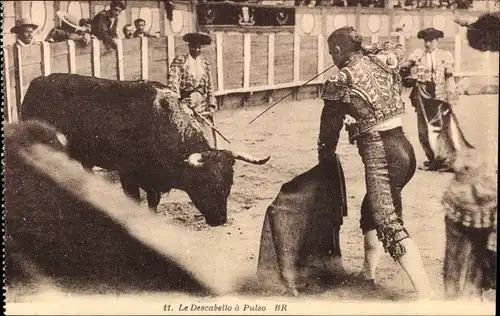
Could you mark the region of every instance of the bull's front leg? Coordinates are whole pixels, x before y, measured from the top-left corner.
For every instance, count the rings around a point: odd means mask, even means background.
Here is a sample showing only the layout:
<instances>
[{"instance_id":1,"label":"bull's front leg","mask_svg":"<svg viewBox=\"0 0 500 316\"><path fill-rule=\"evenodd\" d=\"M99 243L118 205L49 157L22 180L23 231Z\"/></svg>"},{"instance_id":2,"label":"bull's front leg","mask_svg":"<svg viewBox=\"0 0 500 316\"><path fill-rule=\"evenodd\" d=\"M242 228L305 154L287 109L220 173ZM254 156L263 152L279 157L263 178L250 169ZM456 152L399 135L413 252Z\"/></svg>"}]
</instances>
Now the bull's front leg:
<instances>
[{"instance_id":1,"label":"bull's front leg","mask_svg":"<svg viewBox=\"0 0 500 316\"><path fill-rule=\"evenodd\" d=\"M158 213L157 208L160 202L161 197L161 193L159 190L155 190L155 189L150 188L145 190L147 194L147 197L148 207L151 211L156 213L157 211Z\"/></svg>"},{"instance_id":2,"label":"bull's front leg","mask_svg":"<svg viewBox=\"0 0 500 316\"><path fill-rule=\"evenodd\" d=\"M122 188L123 191L127 197L131 198L139 204L140 204L140 192L139 185L135 176L132 174L123 173L119 173L120 181Z\"/></svg>"}]
</instances>

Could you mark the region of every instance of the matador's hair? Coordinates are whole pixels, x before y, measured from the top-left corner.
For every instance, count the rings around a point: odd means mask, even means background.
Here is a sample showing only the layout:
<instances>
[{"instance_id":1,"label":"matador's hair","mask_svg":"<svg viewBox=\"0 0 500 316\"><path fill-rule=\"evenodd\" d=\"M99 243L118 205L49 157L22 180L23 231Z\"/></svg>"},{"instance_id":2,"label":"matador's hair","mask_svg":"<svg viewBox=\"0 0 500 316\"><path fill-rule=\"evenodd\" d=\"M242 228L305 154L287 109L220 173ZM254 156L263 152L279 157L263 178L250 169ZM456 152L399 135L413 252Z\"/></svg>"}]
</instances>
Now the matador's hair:
<instances>
[{"instance_id":1,"label":"matador's hair","mask_svg":"<svg viewBox=\"0 0 500 316\"><path fill-rule=\"evenodd\" d=\"M351 26L346 26L335 30L332 32L328 38L328 43L333 43L337 46L341 47L344 50L348 52L356 52L362 50L362 41L363 41L362 37L358 32L358 31Z\"/></svg>"}]
</instances>

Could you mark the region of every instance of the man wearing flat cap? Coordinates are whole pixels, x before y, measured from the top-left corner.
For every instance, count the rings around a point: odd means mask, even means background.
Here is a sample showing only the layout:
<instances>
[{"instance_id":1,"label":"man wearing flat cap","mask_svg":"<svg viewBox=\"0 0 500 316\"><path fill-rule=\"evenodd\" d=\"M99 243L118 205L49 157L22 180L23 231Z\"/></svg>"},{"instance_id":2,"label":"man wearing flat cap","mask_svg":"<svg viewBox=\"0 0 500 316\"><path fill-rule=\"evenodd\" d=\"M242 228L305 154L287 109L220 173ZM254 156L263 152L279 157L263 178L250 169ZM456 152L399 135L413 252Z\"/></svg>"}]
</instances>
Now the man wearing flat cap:
<instances>
[{"instance_id":1,"label":"man wearing flat cap","mask_svg":"<svg viewBox=\"0 0 500 316\"><path fill-rule=\"evenodd\" d=\"M34 42L34 31L39 27L32 22L30 18L21 18L15 22L15 26L11 28L11 33L16 34L17 39L16 43L21 46L31 46Z\"/></svg>"},{"instance_id":2,"label":"man wearing flat cap","mask_svg":"<svg viewBox=\"0 0 500 316\"><path fill-rule=\"evenodd\" d=\"M117 27L118 23L118 19L121 12L127 8L124 1L113 0L110 4L110 9L99 12L91 21L91 31L94 36L100 40L103 41L106 46L116 49L116 42L118 38Z\"/></svg>"},{"instance_id":3,"label":"man wearing flat cap","mask_svg":"<svg viewBox=\"0 0 500 316\"><path fill-rule=\"evenodd\" d=\"M458 102L458 95L454 78L454 59L451 53L438 48L440 38L444 36L443 32L431 27L418 32L417 37L425 42L425 50L418 49L413 52L402 67L402 77L406 77L402 84L413 89L410 95L410 100L417 113L419 140L428 160L424 164L424 169L431 171L451 171L451 167L459 150L471 146L465 138L454 115L452 115L453 108ZM412 69L417 73L412 76Z\"/></svg>"},{"instance_id":4,"label":"man wearing flat cap","mask_svg":"<svg viewBox=\"0 0 500 316\"><path fill-rule=\"evenodd\" d=\"M70 14L62 11L57 11L57 15L61 21L61 25L52 29L48 34L45 41L52 43L65 41L70 40L81 43L85 45L89 43L91 39L90 29L84 25L85 21L77 18Z\"/></svg>"},{"instance_id":5,"label":"man wearing flat cap","mask_svg":"<svg viewBox=\"0 0 500 316\"><path fill-rule=\"evenodd\" d=\"M201 56L201 47L205 45L210 45L212 40L210 36L204 33L189 33L184 35L183 39L188 43L189 52L185 54L177 56L172 62L169 71L168 85L173 94L192 109L197 114L196 116L210 145L214 148L216 147L216 137L215 132L203 118L204 118L214 125L214 114L216 107L216 101L213 92L210 65L207 59Z\"/></svg>"}]
</instances>

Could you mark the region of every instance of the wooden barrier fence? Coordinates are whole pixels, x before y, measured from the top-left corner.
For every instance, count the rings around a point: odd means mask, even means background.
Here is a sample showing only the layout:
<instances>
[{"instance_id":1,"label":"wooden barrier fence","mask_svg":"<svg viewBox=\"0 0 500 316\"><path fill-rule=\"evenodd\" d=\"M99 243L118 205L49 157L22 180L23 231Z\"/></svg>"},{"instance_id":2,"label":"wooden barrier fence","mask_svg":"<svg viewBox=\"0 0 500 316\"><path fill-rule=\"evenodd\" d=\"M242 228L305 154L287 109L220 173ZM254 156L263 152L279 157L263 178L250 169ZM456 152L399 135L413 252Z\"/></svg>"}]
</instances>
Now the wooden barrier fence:
<instances>
[{"instance_id":1,"label":"wooden barrier fence","mask_svg":"<svg viewBox=\"0 0 500 316\"><path fill-rule=\"evenodd\" d=\"M110 79L125 80L150 80L166 83L169 65L174 56L183 53L187 53L187 47L180 36L169 36L158 38L137 38L118 41L118 49L108 50L100 41L93 39L90 44L83 46L72 41L50 44L45 42L26 47L16 45L4 47L4 104L5 122L18 122L18 111L31 80L39 76L54 73L73 73ZM249 95L253 93L296 88L326 68L333 64L323 35L299 35L290 33L253 34L249 33L212 33L213 44L204 48L203 54L210 62L215 94L219 100L219 106L223 107L224 97L233 94ZM462 33L450 38L442 39L441 46L455 55L455 76L460 77L498 77L498 53L481 53L470 49ZM393 32L390 37L380 37L376 35L366 39L367 42L391 39L399 41L406 46L408 54L424 45L413 37L408 39ZM333 68L307 85L319 87L328 76L337 71Z\"/></svg>"}]
</instances>

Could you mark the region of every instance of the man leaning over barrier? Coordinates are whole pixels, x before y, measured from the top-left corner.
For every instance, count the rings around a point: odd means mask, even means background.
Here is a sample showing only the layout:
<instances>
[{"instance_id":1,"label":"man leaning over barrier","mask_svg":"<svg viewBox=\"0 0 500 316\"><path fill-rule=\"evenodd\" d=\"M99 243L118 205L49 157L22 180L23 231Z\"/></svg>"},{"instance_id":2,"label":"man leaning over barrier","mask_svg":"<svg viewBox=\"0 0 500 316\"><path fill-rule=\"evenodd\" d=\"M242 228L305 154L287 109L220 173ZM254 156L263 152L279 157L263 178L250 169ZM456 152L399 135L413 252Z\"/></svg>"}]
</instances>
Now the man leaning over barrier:
<instances>
[{"instance_id":1,"label":"man leaning over barrier","mask_svg":"<svg viewBox=\"0 0 500 316\"><path fill-rule=\"evenodd\" d=\"M91 40L90 29L84 24L85 22L66 12L62 11L57 11L57 15L61 21L61 25L54 28L49 32L45 40L46 41L51 43L62 42L70 40L80 43L84 45L88 44Z\"/></svg>"},{"instance_id":2,"label":"man leaning over barrier","mask_svg":"<svg viewBox=\"0 0 500 316\"><path fill-rule=\"evenodd\" d=\"M126 9L126 5L124 1L117 0L113 0L110 4L110 9L101 11L97 15L92 18L91 23L91 32L95 37L104 42L105 45L114 49L116 49L116 43L118 39L117 27L118 23L119 16L122 11Z\"/></svg>"}]
</instances>

